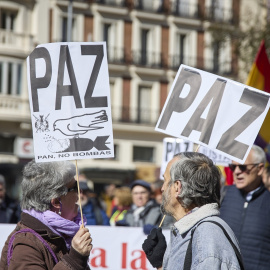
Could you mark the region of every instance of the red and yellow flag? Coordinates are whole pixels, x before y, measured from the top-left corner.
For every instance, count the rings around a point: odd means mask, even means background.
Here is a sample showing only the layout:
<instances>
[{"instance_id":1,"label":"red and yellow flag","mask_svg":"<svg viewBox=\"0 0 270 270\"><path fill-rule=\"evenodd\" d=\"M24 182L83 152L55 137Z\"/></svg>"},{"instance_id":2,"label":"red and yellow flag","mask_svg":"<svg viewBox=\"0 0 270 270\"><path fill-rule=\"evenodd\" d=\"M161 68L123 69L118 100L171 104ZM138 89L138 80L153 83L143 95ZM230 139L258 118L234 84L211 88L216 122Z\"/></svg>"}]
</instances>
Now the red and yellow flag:
<instances>
[{"instance_id":1,"label":"red and yellow flag","mask_svg":"<svg viewBox=\"0 0 270 270\"><path fill-rule=\"evenodd\" d=\"M266 51L265 43L264 40L261 43L260 47L256 56L255 62L253 64L248 76L246 83L246 85L248 85L263 91L270 93L270 64ZM265 119L258 135L254 143L264 148L270 143L270 111L269 111ZM267 156L268 158L268 162L270 162L270 154L269 152Z\"/></svg>"}]
</instances>

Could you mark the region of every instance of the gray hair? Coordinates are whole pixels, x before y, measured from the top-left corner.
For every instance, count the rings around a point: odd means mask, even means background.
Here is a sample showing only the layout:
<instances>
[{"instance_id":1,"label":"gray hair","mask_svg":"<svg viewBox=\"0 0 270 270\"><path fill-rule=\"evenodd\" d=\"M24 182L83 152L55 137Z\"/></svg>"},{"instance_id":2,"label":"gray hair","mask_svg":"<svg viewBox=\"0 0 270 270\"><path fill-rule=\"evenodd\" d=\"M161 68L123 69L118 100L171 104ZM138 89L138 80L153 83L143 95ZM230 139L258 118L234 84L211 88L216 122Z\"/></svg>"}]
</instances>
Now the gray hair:
<instances>
[{"instance_id":1,"label":"gray hair","mask_svg":"<svg viewBox=\"0 0 270 270\"><path fill-rule=\"evenodd\" d=\"M74 164L68 161L55 162L37 163L35 161L31 161L25 166L23 171L22 190L22 195L21 206L22 210L29 210L34 209L43 212L50 209L52 199L58 198L62 196L67 194L67 189L66 185L73 179L76 174L76 168Z\"/></svg>"},{"instance_id":2,"label":"gray hair","mask_svg":"<svg viewBox=\"0 0 270 270\"><path fill-rule=\"evenodd\" d=\"M211 203L217 203L220 207L220 182L221 174L219 169L214 165L213 161L203 154L194 152L183 152L174 156L180 158L174 162L171 168L170 173L171 178L170 185L179 180L182 186L180 194L178 196L180 202L183 208L187 209L193 205L199 207L206 204Z\"/></svg>"},{"instance_id":3,"label":"gray hair","mask_svg":"<svg viewBox=\"0 0 270 270\"><path fill-rule=\"evenodd\" d=\"M256 145L253 145L251 149L252 151L252 159L254 163L264 163L265 165L266 161L266 155L263 149L260 147Z\"/></svg>"},{"instance_id":4,"label":"gray hair","mask_svg":"<svg viewBox=\"0 0 270 270\"><path fill-rule=\"evenodd\" d=\"M6 185L6 184L4 176L0 174L0 185L2 185L5 189Z\"/></svg>"}]
</instances>

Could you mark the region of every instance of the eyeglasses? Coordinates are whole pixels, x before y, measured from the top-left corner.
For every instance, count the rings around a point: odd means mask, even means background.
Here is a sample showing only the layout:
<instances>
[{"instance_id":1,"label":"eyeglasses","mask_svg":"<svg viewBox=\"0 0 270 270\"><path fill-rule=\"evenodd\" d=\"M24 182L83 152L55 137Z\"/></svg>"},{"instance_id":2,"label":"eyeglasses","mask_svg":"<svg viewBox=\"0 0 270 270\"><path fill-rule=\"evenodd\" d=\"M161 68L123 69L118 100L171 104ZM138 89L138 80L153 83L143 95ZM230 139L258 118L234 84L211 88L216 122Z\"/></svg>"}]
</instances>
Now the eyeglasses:
<instances>
[{"instance_id":1,"label":"eyeglasses","mask_svg":"<svg viewBox=\"0 0 270 270\"><path fill-rule=\"evenodd\" d=\"M145 195L149 193L150 192L144 191L140 192L132 192L132 195L136 196L139 195Z\"/></svg>"},{"instance_id":2,"label":"eyeglasses","mask_svg":"<svg viewBox=\"0 0 270 270\"><path fill-rule=\"evenodd\" d=\"M74 187L68 188L68 190L66 191L70 192L78 190L78 185L77 181L76 181L73 186Z\"/></svg>"},{"instance_id":3,"label":"eyeglasses","mask_svg":"<svg viewBox=\"0 0 270 270\"><path fill-rule=\"evenodd\" d=\"M230 168L232 172L234 172L237 166L238 166L241 171L244 172L248 170L247 166L252 165L253 165L249 170L249 171L253 169L255 166L259 165L259 163L255 164L247 164L239 165L233 164L229 164L229 168Z\"/></svg>"}]
</instances>

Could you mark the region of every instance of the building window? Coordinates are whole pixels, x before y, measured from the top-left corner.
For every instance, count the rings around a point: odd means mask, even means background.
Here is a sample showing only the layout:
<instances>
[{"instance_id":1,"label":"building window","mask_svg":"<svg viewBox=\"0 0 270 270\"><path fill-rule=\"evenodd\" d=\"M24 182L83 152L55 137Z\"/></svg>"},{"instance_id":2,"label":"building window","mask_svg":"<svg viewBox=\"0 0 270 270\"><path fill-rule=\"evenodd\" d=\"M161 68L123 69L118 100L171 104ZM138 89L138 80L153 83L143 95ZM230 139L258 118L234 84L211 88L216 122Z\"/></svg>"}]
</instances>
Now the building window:
<instances>
[{"instance_id":1,"label":"building window","mask_svg":"<svg viewBox=\"0 0 270 270\"><path fill-rule=\"evenodd\" d=\"M223 0L212 0L211 3L211 18L214 20L222 20L223 18Z\"/></svg>"},{"instance_id":2,"label":"building window","mask_svg":"<svg viewBox=\"0 0 270 270\"><path fill-rule=\"evenodd\" d=\"M68 24L68 18L64 16L62 18L62 33L61 42L67 42L67 38ZM72 41L76 40L75 35L75 20L73 17L72 21L71 34L71 41Z\"/></svg>"},{"instance_id":3,"label":"building window","mask_svg":"<svg viewBox=\"0 0 270 270\"><path fill-rule=\"evenodd\" d=\"M0 153L9 153L13 154L14 152L14 143L15 137L6 136L0 135Z\"/></svg>"},{"instance_id":4,"label":"building window","mask_svg":"<svg viewBox=\"0 0 270 270\"><path fill-rule=\"evenodd\" d=\"M133 161L146 162L153 162L154 160L154 148L152 147L148 147L134 146L133 149Z\"/></svg>"},{"instance_id":5,"label":"building window","mask_svg":"<svg viewBox=\"0 0 270 270\"><path fill-rule=\"evenodd\" d=\"M137 118L137 122L140 123L150 123L151 121L151 88L147 87L140 87L138 93L138 103Z\"/></svg>"},{"instance_id":6,"label":"building window","mask_svg":"<svg viewBox=\"0 0 270 270\"><path fill-rule=\"evenodd\" d=\"M19 95L21 94L22 76L22 65L21 63L0 61L0 92L1 94L14 95Z\"/></svg>"},{"instance_id":7,"label":"building window","mask_svg":"<svg viewBox=\"0 0 270 270\"><path fill-rule=\"evenodd\" d=\"M6 30L10 30L13 31L14 29L14 25L16 16L16 12L7 10L1 10L1 28Z\"/></svg>"},{"instance_id":8,"label":"building window","mask_svg":"<svg viewBox=\"0 0 270 270\"><path fill-rule=\"evenodd\" d=\"M147 50L148 42L149 30L145 29L142 29L141 34L141 63L142 65L146 65L147 63Z\"/></svg>"},{"instance_id":9,"label":"building window","mask_svg":"<svg viewBox=\"0 0 270 270\"><path fill-rule=\"evenodd\" d=\"M213 73L215 73L219 72L219 58L220 46L220 42L215 41L213 44Z\"/></svg>"}]
</instances>

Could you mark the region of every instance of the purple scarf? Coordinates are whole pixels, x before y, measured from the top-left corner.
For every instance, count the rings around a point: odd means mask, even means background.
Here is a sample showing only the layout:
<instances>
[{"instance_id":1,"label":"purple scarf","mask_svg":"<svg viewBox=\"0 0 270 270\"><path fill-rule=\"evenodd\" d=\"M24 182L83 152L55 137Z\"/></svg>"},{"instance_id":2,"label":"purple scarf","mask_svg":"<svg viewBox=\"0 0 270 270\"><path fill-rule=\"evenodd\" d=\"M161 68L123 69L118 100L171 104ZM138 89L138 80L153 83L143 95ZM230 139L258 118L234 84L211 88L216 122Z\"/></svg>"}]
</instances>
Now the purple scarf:
<instances>
[{"instance_id":1,"label":"purple scarf","mask_svg":"<svg viewBox=\"0 0 270 270\"><path fill-rule=\"evenodd\" d=\"M44 212L40 212L33 209L29 210L24 210L22 211L32 216L40 221L45 225L50 228L53 232L62 237L63 237L66 243L68 250L70 249L72 239L79 229L81 224L82 224L81 219L80 213L75 217L73 221L68 220L49 210L48 210ZM85 216L83 216L84 220L84 225L86 225L86 220Z\"/></svg>"}]
</instances>

